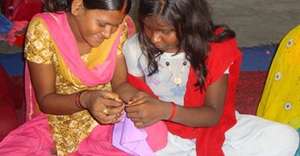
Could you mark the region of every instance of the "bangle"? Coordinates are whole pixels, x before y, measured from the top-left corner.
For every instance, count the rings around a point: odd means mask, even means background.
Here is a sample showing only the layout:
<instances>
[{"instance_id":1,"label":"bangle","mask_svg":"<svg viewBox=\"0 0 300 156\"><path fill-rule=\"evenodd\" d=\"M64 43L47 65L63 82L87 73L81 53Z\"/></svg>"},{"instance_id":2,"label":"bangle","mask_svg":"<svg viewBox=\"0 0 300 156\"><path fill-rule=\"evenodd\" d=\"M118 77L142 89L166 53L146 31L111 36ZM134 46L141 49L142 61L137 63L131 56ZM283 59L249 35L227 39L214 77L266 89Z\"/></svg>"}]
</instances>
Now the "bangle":
<instances>
[{"instance_id":1,"label":"bangle","mask_svg":"<svg viewBox=\"0 0 300 156\"><path fill-rule=\"evenodd\" d=\"M168 119L166 120L172 120L176 114L177 109L177 105L173 102L171 102L172 106L171 111L171 113Z\"/></svg>"},{"instance_id":2,"label":"bangle","mask_svg":"<svg viewBox=\"0 0 300 156\"><path fill-rule=\"evenodd\" d=\"M82 106L82 104L80 100L81 94L84 92L79 92L75 94L75 104L78 108L82 109L86 109Z\"/></svg>"}]
</instances>

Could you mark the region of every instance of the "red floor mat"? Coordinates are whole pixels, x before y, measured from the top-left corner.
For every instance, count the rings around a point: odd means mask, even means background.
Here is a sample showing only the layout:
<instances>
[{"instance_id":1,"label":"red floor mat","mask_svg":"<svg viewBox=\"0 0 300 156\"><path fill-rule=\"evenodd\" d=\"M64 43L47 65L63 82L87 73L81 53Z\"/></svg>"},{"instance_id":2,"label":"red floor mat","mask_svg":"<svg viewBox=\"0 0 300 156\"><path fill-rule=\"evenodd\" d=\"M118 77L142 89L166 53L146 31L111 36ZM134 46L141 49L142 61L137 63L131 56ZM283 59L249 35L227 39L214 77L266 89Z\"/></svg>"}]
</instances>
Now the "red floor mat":
<instances>
[{"instance_id":1,"label":"red floor mat","mask_svg":"<svg viewBox=\"0 0 300 156\"><path fill-rule=\"evenodd\" d=\"M241 72L240 77L240 79L237 87L236 102L236 106L240 113L253 114L257 113L256 112L257 107L264 88L264 84L267 76L267 72Z\"/></svg>"}]
</instances>

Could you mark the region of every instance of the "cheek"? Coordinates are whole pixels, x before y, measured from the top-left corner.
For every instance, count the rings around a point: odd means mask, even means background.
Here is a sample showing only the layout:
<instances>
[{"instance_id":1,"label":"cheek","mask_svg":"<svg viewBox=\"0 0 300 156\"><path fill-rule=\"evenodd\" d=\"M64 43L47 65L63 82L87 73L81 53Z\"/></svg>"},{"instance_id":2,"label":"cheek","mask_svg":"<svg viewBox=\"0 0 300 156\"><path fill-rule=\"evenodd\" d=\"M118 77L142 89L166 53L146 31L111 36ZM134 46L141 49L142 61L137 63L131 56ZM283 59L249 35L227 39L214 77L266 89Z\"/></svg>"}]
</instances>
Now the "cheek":
<instances>
[{"instance_id":1,"label":"cheek","mask_svg":"<svg viewBox=\"0 0 300 156\"><path fill-rule=\"evenodd\" d=\"M98 24L94 21L93 20L90 20L86 21L86 22L82 24L84 30L87 36L88 35L92 35L96 33L98 33L102 30L101 29Z\"/></svg>"},{"instance_id":2,"label":"cheek","mask_svg":"<svg viewBox=\"0 0 300 156\"><path fill-rule=\"evenodd\" d=\"M152 35L150 34L152 34L149 30L145 29L144 28L144 33L149 40L150 40Z\"/></svg>"},{"instance_id":3,"label":"cheek","mask_svg":"<svg viewBox=\"0 0 300 156\"><path fill-rule=\"evenodd\" d=\"M172 35L168 36L166 39L165 37L165 41L169 46L176 47L177 47L178 43L178 41L176 35Z\"/></svg>"},{"instance_id":4,"label":"cheek","mask_svg":"<svg viewBox=\"0 0 300 156\"><path fill-rule=\"evenodd\" d=\"M85 24L86 23L82 23L80 27L80 31L82 36L85 37L89 36L90 35L93 28L92 28L90 24L88 27L87 23Z\"/></svg>"},{"instance_id":5,"label":"cheek","mask_svg":"<svg viewBox=\"0 0 300 156\"><path fill-rule=\"evenodd\" d=\"M104 28L101 27L95 23L90 23L90 25L86 27L89 27L89 29L88 29L90 34L93 34L98 33L102 31L103 31Z\"/></svg>"}]
</instances>

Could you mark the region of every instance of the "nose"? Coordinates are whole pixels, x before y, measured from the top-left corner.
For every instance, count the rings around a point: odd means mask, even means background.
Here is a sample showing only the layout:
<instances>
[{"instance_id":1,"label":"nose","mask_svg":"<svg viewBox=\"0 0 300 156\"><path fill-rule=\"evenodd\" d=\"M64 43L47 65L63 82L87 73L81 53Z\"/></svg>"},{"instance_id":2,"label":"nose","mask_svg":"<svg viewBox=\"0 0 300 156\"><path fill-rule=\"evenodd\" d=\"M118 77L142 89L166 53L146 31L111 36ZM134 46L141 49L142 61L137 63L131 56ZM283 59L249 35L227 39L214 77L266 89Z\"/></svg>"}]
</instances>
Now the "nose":
<instances>
[{"instance_id":1,"label":"nose","mask_svg":"<svg viewBox=\"0 0 300 156\"><path fill-rule=\"evenodd\" d=\"M151 41L153 44L161 42L161 36L160 32L153 32L151 37Z\"/></svg>"},{"instance_id":2,"label":"nose","mask_svg":"<svg viewBox=\"0 0 300 156\"><path fill-rule=\"evenodd\" d=\"M107 39L110 38L111 34L112 36L113 31L113 27L109 25L106 25L104 28L103 33L102 31L102 35L105 36L103 37Z\"/></svg>"}]
</instances>

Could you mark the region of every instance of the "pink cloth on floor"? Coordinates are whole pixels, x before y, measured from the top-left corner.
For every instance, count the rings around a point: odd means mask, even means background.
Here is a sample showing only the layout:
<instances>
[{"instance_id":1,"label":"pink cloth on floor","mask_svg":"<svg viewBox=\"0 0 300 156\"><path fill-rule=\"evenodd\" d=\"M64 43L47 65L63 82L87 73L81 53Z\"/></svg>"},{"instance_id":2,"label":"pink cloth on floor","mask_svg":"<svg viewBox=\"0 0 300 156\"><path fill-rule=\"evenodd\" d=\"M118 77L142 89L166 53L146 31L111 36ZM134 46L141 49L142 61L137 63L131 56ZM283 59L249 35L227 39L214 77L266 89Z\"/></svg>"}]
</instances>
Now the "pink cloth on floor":
<instances>
[{"instance_id":1,"label":"pink cloth on floor","mask_svg":"<svg viewBox=\"0 0 300 156\"><path fill-rule=\"evenodd\" d=\"M42 114L29 121L25 124L13 131L0 143L0 155L11 156L22 156L26 155L41 156L48 156L52 155L55 147L53 143L51 134L50 134L48 125L47 116ZM88 137L81 142L76 152L72 153L71 156L88 155L98 155L121 156L127 156L128 154L117 149L111 143L112 133L112 125L104 126L98 125L92 132Z\"/></svg>"}]
</instances>

